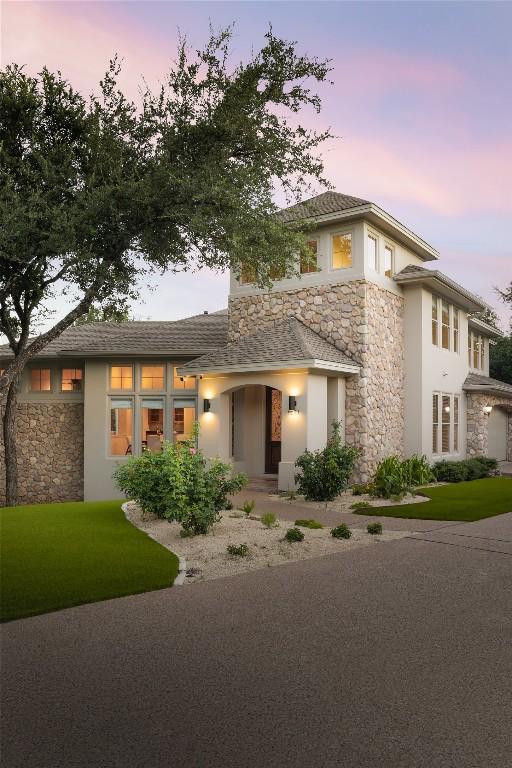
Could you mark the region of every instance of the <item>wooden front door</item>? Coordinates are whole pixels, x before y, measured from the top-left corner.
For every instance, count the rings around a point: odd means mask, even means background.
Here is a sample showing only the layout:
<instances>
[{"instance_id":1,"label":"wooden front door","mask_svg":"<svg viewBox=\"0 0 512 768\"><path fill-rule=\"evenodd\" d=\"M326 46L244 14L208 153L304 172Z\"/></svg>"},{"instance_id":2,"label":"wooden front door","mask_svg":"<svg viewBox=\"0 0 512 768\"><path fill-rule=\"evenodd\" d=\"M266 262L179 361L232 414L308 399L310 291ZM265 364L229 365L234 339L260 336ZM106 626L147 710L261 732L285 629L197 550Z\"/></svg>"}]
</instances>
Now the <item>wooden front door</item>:
<instances>
[{"instance_id":1,"label":"wooden front door","mask_svg":"<svg viewBox=\"0 0 512 768\"><path fill-rule=\"evenodd\" d=\"M281 459L281 427L282 405L282 396L281 391L270 387L266 387L266 425L265 472L269 474L277 474L279 463Z\"/></svg>"}]
</instances>

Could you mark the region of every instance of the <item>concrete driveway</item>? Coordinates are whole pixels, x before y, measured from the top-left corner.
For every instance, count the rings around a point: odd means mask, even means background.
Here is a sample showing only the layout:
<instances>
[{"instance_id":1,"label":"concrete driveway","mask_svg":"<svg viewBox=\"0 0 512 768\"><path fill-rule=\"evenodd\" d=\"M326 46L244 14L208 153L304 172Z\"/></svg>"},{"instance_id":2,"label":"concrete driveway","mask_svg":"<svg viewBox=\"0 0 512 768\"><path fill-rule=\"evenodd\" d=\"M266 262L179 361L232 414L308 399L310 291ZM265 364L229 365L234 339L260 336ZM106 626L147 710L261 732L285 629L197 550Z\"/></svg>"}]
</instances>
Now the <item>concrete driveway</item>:
<instances>
[{"instance_id":1,"label":"concrete driveway","mask_svg":"<svg viewBox=\"0 0 512 768\"><path fill-rule=\"evenodd\" d=\"M2 768L168 768L351 767L394 768L505 768L512 763L512 601L511 514L451 529L452 541L436 541L442 532L423 532L392 543L204 583L91 605L12 623L3 627L2 670L3 723Z\"/></svg>"}]
</instances>

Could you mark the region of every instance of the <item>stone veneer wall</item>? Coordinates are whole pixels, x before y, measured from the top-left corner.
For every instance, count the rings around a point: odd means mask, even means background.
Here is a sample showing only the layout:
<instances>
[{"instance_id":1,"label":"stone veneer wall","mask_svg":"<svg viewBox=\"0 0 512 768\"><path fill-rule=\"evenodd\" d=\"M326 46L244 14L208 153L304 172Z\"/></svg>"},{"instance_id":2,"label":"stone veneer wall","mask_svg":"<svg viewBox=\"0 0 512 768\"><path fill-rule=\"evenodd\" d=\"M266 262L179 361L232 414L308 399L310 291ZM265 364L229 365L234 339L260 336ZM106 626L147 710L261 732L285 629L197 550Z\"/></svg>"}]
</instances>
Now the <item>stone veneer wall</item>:
<instances>
[{"instance_id":1,"label":"stone veneer wall","mask_svg":"<svg viewBox=\"0 0 512 768\"><path fill-rule=\"evenodd\" d=\"M501 398L483 393L467 393L467 451L468 457L488 455L488 430L489 416L484 412L484 407L489 405L494 407L498 406L502 406L508 410L507 445L507 460L512 462L512 404L510 399Z\"/></svg>"},{"instance_id":2,"label":"stone veneer wall","mask_svg":"<svg viewBox=\"0 0 512 768\"><path fill-rule=\"evenodd\" d=\"M346 379L346 442L361 447L362 457L358 464L357 479L366 483L380 459L393 453L402 454L404 446L404 361L403 298L365 281L355 281L350 283L312 287L240 297L229 297L230 322L229 333L230 340L236 340L285 317L296 317L361 365L361 374Z\"/></svg>"},{"instance_id":3,"label":"stone veneer wall","mask_svg":"<svg viewBox=\"0 0 512 768\"><path fill-rule=\"evenodd\" d=\"M31 402L18 404L17 427L19 498L19 504L38 503L53 501L83 500L84 434L83 403L37 403ZM5 504L5 466L2 435L0 433L0 504Z\"/></svg>"}]
</instances>

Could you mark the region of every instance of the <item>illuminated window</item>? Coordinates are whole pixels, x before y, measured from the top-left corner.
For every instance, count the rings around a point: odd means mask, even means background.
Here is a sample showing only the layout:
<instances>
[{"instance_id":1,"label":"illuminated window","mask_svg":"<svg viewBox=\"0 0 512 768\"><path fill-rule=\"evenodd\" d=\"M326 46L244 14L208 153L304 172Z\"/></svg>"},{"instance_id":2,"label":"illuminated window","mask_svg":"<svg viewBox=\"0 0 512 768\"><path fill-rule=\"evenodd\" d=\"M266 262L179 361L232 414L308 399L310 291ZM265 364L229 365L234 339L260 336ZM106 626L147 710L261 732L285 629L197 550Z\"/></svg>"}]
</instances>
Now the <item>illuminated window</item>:
<instances>
[{"instance_id":1,"label":"illuminated window","mask_svg":"<svg viewBox=\"0 0 512 768\"><path fill-rule=\"evenodd\" d=\"M173 406L173 435L175 441L182 441L189 440L192 435L192 429L196 416L195 400L181 400L175 399Z\"/></svg>"},{"instance_id":2,"label":"illuminated window","mask_svg":"<svg viewBox=\"0 0 512 768\"><path fill-rule=\"evenodd\" d=\"M123 456L132 454L133 426L133 404L131 400L111 399L110 404L110 442L109 447L111 456Z\"/></svg>"},{"instance_id":3,"label":"illuminated window","mask_svg":"<svg viewBox=\"0 0 512 768\"><path fill-rule=\"evenodd\" d=\"M184 389L195 389L197 384L196 377L192 376L184 377L180 377L177 373L177 367L174 367L173 372L174 372L173 379L173 387L175 390Z\"/></svg>"},{"instance_id":4,"label":"illuminated window","mask_svg":"<svg viewBox=\"0 0 512 768\"><path fill-rule=\"evenodd\" d=\"M439 452L439 394L433 394L433 413L432 450L435 455Z\"/></svg>"},{"instance_id":5,"label":"illuminated window","mask_svg":"<svg viewBox=\"0 0 512 768\"><path fill-rule=\"evenodd\" d=\"M393 249L389 246L386 245L384 249L384 272L387 277L392 277L393 263Z\"/></svg>"},{"instance_id":6,"label":"illuminated window","mask_svg":"<svg viewBox=\"0 0 512 768\"><path fill-rule=\"evenodd\" d=\"M436 296L432 296L432 343L437 346L439 342L439 329L438 306L438 301Z\"/></svg>"},{"instance_id":7,"label":"illuminated window","mask_svg":"<svg viewBox=\"0 0 512 768\"><path fill-rule=\"evenodd\" d=\"M372 236L368 236L367 241L367 254L368 266L372 271L378 271L378 260L377 239Z\"/></svg>"},{"instance_id":8,"label":"illuminated window","mask_svg":"<svg viewBox=\"0 0 512 768\"><path fill-rule=\"evenodd\" d=\"M51 373L50 369L31 369L31 391L51 391Z\"/></svg>"},{"instance_id":9,"label":"illuminated window","mask_svg":"<svg viewBox=\"0 0 512 768\"><path fill-rule=\"evenodd\" d=\"M164 365L154 366L142 365L141 370L141 385L142 389L147 390L164 389Z\"/></svg>"},{"instance_id":10,"label":"illuminated window","mask_svg":"<svg viewBox=\"0 0 512 768\"><path fill-rule=\"evenodd\" d=\"M341 269L350 268L352 265L352 238L351 234L345 234L341 235L336 235L332 236L332 269Z\"/></svg>"},{"instance_id":11,"label":"illuminated window","mask_svg":"<svg viewBox=\"0 0 512 768\"><path fill-rule=\"evenodd\" d=\"M450 308L448 302L442 299L441 306L441 344L443 349L450 349Z\"/></svg>"},{"instance_id":12,"label":"illuminated window","mask_svg":"<svg viewBox=\"0 0 512 768\"><path fill-rule=\"evenodd\" d=\"M442 397L442 422L441 449L442 453L450 453L450 431L451 417L450 396L444 395Z\"/></svg>"},{"instance_id":13,"label":"illuminated window","mask_svg":"<svg viewBox=\"0 0 512 768\"><path fill-rule=\"evenodd\" d=\"M124 389L133 390L133 366L112 366L111 369L110 383L111 389Z\"/></svg>"},{"instance_id":14,"label":"illuminated window","mask_svg":"<svg viewBox=\"0 0 512 768\"><path fill-rule=\"evenodd\" d=\"M154 453L161 452L164 438L164 404L162 399L148 400L150 399L143 399L141 405L141 442L143 450L148 450Z\"/></svg>"},{"instance_id":15,"label":"illuminated window","mask_svg":"<svg viewBox=\"0 0 512 768\"><path fill-rule=\"evenodd\" d=\"M73 369L62 369L61 376L61 391L82 391L82 387L83 373L81 368L75 368Z\"/></svg>"},{"instance_id":16,"label":"illuminated window","mask_svg":"<svg viewBox=\"0 0 512 768\"><path fill-rule=\"evenodd\" d=\"M300 263L300 270L301 274L313 273L318 271L318 265L317 261L318 253L318 242L315 238L307 242L309 248L312 253L307 256L301 256Z\"/></svg>"}]
</instances>

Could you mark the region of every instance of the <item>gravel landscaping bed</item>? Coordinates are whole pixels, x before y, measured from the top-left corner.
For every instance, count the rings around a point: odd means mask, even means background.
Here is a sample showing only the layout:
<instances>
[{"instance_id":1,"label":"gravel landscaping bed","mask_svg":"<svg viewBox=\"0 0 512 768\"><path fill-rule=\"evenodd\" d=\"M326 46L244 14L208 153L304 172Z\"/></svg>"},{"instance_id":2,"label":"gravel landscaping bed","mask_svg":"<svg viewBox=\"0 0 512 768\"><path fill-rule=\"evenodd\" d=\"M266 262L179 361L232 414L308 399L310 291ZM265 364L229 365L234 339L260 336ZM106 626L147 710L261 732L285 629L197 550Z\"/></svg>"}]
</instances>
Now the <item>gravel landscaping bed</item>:
<instances>
[{"instance_id":1,"label":"gravel landscaping bed","mask_svg":"<svg viewBox=\"0 0 512 768\"><path fill-rule=\"evenodd\" d=\"M402 505L427 502L431 499L422 495L407 495L399 502L388 499L373 497L368 494L354 495L351 490L347 490L339 495L337 498L329 502L322 502L306 501L303 496L298 495L293 499L289 499L286 495L274 494L271 496L272 500L279 501L283 503L300 504L301 507L306 507L310 508L312 513L316 510L352 514L354 511L352 504L360 502L366 502L370 504L372 508L379 507L396 507Z\"/></svg>"},{"instance_id":2,"label":"gravel landscaping bed","mask_svg":"<svg viewBox=\"0 0 512 768\"><path fill-rule=\"evenodd\" d=\"M407 535L408 531L384 531L382 535L372 536L365 531L354 529L349 540L337 540L330 536L330 526L315 530L301 528L305 536L304 541L291 543L282 540L286 530L293 525L287 521L281 521L279 526L269 529L264 527L260 520L231 516L237 512L223 512L221 521L214 526L213 533L187 538L180 538L180 525L149 516L143 516L139 507L131 501L127 506L127 517L133 524L176 553L186 558L188 574L184 583L208 580L256 569L281 565L288 562L318 557L366 546L376 546L383 542L399 539ZM244 557L230 556L225 549L229 544L239 545L244 543L249 546L249 554Z\"/></svg>"}]
</instances>

